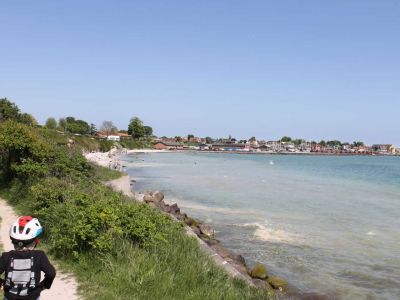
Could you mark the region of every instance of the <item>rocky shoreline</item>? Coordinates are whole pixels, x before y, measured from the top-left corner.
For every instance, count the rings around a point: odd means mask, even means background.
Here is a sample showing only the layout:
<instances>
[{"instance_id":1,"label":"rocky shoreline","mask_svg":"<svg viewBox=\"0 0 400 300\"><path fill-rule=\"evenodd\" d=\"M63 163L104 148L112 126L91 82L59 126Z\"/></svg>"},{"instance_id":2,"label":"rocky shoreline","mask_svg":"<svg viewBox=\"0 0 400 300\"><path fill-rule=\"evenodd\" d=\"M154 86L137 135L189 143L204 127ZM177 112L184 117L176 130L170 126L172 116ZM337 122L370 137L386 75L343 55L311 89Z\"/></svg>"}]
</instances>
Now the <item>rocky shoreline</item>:
<instances>
[{"instance_id":1,"label":"rocky shoreline","mask_svg":"<svg viewBox=\"0 0 400 300\"><path fill-rule=\"evenodd\" d=\"M217 255L223 260L221 265L220 260L216 261L220 266L228 265L236 271L228 270L228 273L233 276L241 278L250 284L256 287L265 289L271 293L275 290L284 291L288 286L288 282L282 278L268 274L266 267L262 263L257 263L252 267L249 266L242 255L237 255L233 253L228 249L216 238L214 229L210 225L194 219L189 216L180 210L179 206L175 203L170 205L164 202L164 195L159 191L146 191L141 195L138 200L148 204L152 207L170 215L175 219L184 223L197 238L204 242L213 252L215 257Z\"/></svg>"},{"instance_id":2,"label":"rocky shoreline","mask_svg":"<svg viewBox=\"0 0 400 300\"><path fill-rule=\"evenodd\" d=\"M119 178L104 183L116 191L121 192L133 200L142 202L168 215L173 219L184 224L186 233L197 240L201 249L211 257L217 265L224 269L231 277L238 278L257 288L264 289L273 299L300 299L323 300L336 299L336 296L331 296L312 293L304 293L289 284L287 280L268 273L266 266L258 262L253 265L248 264L242 255L234 254L228 249L216 238L214 230L211 225L204 223L189 216L185 213L181 211L177 203L167 204L164 200L164 194L159 191L146 191L139 193L132 192L135 180L130 178L129 175L124 175ZM128 154L124 151L112 151L105 153L89 153L85 154L86 158L93 163L114 169L113 166L118 165L121 172L124 167L120 160L120 155Z\"/></svg>"},{"instance_id":3,"label":"rocky shoreline","mask_svg":"<svg viewBox=\"0 0 400 300\"><path fill-rule=\"evenodd\" d=\"M214 259L215 263L226 271L231 276L240 279L257 288L265 290L271 298L276 299L301 300L333 300L338 299L333 295L324 295L312 292L303 292L290 285L287 280L269 273L266 266L262 263L258 262L253 265L248 264L242 255L233 253L228 249L216 238L214 230L212 226L203 222L192 218L185 213L181 211L177 203L169 204L165 203L163 193L159 191L145 191L134 195L136 200L143 202L156 209L171 216L175 220L183 223L187 234L197 239L200 247Z\"/></svg>"}]
</instances>

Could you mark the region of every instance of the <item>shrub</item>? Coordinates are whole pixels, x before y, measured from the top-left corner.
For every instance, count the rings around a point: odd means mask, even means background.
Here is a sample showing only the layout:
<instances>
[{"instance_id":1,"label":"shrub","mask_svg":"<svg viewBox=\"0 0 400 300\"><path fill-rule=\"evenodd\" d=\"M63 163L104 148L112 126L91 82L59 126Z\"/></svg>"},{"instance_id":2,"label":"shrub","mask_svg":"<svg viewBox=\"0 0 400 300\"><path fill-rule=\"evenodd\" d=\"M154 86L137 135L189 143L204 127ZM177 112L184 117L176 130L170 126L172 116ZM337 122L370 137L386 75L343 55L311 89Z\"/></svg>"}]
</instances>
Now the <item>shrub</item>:
<instances>
[{"instance_id":1,"label":"shrub","mask_svg":"<svg viewBox=\"0 0 400 300\"><path fill-rule=\"evenodd\" d=\"M76 258L80 253L91 251L102 253L112 251L116 242L121 239L128 240L142 247L148 247L165 240L163 236L163 228L167 225L173 225L170 219L157 213L146 205L134 202L127 202L123 195L111 191L105 186L91 182L69 183L56 178L49 178L32 185L30 189L30 208L46 225L48 241L55 254L62 256L72 255Z\"/></svg>"}]
</instances>

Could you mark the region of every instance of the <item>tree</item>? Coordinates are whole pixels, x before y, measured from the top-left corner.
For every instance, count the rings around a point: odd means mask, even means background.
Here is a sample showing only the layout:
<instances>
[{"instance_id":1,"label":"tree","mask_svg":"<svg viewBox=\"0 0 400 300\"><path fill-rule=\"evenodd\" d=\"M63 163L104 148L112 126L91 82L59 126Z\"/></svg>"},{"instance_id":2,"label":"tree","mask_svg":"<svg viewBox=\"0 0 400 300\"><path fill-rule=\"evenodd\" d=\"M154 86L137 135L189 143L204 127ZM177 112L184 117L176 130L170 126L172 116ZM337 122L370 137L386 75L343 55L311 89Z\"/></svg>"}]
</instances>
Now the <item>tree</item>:
<instances>
[{"instance_id":1,"label":"tree","mask_svg":"<svg viewBox=\"0 0 400 300\"><path fill-rule=\"evenodd\" d=\"M133 119L132 117L128 126L128 134L130 134L133 138L138 139L139 139L145 136L145 129L143 123L138 117L134 117Z\"/></svg>"},{"instance_id":2,"label":"tree","mask_svg":"<svg viewBox=\"0 0 400 300\"><path fill-rule=\"evenodd\" d=\"M146 136L148 137L153 135L153 130L151 126L144 126L144 130L145 136Z\"/></svg>"},{"instance_id":3,"label":"tree","mask_svg":"<svg viewBox=\"0 0 400 300\"><path fill-rule=\"evenodd\" d=\"M181 142L182 141L182 137L178 136L175 136L175 140L178 142Z\"/></svg>"},{"instance_id":4,"label":"tree","mask_svg":"<svg viewBox=\"0 0 400 300\"><path fill-rule=\"evenodd\" d=\"M82 120L77 120L73 117L69 116L70 117L65 118L66 124L66 130L69 132L77 134L89 134L90 132L90 125L86 122Z\"/></svg>"},{"instance_id":5,"label":"tree","mask_svg":"<svg viewBox=\"0 0 400 300\"><path fill-rule=\"evenodd\" d=\"M101 131L105 132L107 136L108 136L113 133L116 133L118 130L116 126L114 125L112 121L103 121L102 125L100 129Z\"/></svg>"},{"instance_id":6,"label":"tree","mask_svg":"<svg viewBox=\"0 0 400 300\"><path fill-rule=\"evenodd\" d=\"M208 144L212 144L213 143L213 139L211 137L207 137L205 138L206 140L207 145Z\"/></svg>"},{"instance_id":7,"label":"tree","mask_svg":"<svg viewBox=\"0 0 400 300\"><path fill-rule=\"evenodd\" d=\"M291 142L292 141L291 137L285 136L281 138L281 142Z\"/></svg>"},{"instance_id":8,"label":"tree","mask_svg":"<svg viewBox=\"0 0 400 300\"><path fill-rule=\"evenodd\" d=\"M253 143L257 141L256 136L255 138L254 136L250 138L249 141L249 142Z\"/></svg>"},{"instance_id":9,"label":"tree","mask_svg":"<svg viewBox=\"0 0 400 300\"><path fill-rule=\"evenodd\" d=\"M326 142L323 140L322 139L319 143L320 146L326 146Z\"/></svg>"},{"instance_id":10,"label":"tree","mask_svg":"<svg viewBox=\"0 0 400 300\"><path fill-rule=\"evenodd\" d=\"M60 118L58 124L59 124L59 128L64 132L66 132L67 124L66 119L64 118Z\"/></svg>"},{"instance_id":11,"label":"tree","mask_svg":"<svg viewBox=\"0 0 400 300\"><path fill-rule=\"evenodd\" d=\"M1 100L0 98L0 121L9 119L18 120L18 119L20 115L20 111L17 105L11 102L6 98L2 98Z\"/></svg>"},{"instance_id":12,"label":"tree","mask_svg":"<svg viewBox=\"0 0 400 300\"><path fill-rule=\"evenodd\" d=\"M305 141L304 139L296 139L294 140L293 141L294 145L298 146L306 142Z\"/></svg>"},{"instance_id":13,"label":"tree","mask_svg":"<svg viewBox=\"0 0 400 300\"><path fill-rule=\"evenodd\" d=\"M332 141L328 141L326 144L331 147L337 147L341 146L341 142L337 140L330 140Z\"/></svg>"},{"instance_id":14,"label":"tree","mask_svg":"<svg viewBox=\"0 0 400 300\"><path fill-rule=\"evenodd\" d=\"M353 144L354 147L364 147L364 142L360 141L354 141Z\"/></svg>"},{"instance_id":15,"label":"tree","mask_svg":"<svg viewBox=\"0 0 400 300\"><path fill-rule=\"evenodd\" d=\"M92 135L92 136L96 135L97 131L97 128L95 124L91 123L90 126L90 135Z\"/></svg>"},{"instance_id":16,"label":"tree","mask_svg":"<svg viewBox=\"0 0 400 300\"><path fill-rule=\"evenodd\" d=\"M57 122L55 118L51 117L49 117L46 122L45 125L46 128L51 129L56 129L57 127Z\"/></svg>"},{"instance_id":17,"label":"tree","mask_svg":"<svg viewBox=\"0 0 400 300\"><path fill-rule=\"evenodd\" d=\"M35 118L31 115L27 113L22 113L24 114L20 114L18 118L19 122L30 126L34 126L38 125L38 123Z\"/></svg>"},{"instance_id":18,"label":"tree","mask_svg":"<svg viewBox=\"0 0 400 300\"><path fill-rule=\"evenodd\" d=\"M190 141L190 140L194 138L194 135L192 134L188 134L187 138L188 140L189 143Z\"/></svg>"}]
</instances>

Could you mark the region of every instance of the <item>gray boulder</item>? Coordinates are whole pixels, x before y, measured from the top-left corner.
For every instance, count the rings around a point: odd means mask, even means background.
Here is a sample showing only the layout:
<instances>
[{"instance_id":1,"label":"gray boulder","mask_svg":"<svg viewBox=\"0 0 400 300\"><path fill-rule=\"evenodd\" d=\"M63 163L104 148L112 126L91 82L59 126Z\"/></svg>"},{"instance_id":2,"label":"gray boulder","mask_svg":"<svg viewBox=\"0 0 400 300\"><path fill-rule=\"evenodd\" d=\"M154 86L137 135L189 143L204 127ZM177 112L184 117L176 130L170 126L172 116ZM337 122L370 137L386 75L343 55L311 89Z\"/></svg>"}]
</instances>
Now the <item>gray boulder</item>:
<instances>
[{"instance_id":1,"label":"gray boulder","mask_svg":"<svg viewBox=\"0 0 400 300\"><path fill-rule=\"evenodd\" d=\"M170 205L169 209L169 213L174 214L179 214L180 212L180 210L177 204L175 203L171 205Z\"/></svg>"},{"instance_id":2,"label":"gray boulder","mask_svg":"<svg viewBox=\"0 0 400 300\"><path fill-rule=\"evenodd\" d=\"M209 238L213 238L215 233L214 234L214 230L211 225L205 224L201 224L200 223L199 228L202 234Z\"/></svg>"},{"instance_id":3,"label":"gray boulder","mask_svg":"<svg viewBox=\"0 0 400 300\"><path fill-rule=\"evenodd\" d=\"M269 276L267 280L270 285L275 289L283 290L283 289L287 287L288 283L286 280L277 276Z\"/></svg>"},{"instance_id":4,"label":"gray boulder","mask_svg":"<svg viewBox=\"0 0 400 300\"><path fill-rule=\"evenodd\" d=\"M192 229L194 233L198 236L200 235L200 229L197 227L193 227Z\"/></svg>"},{"instance_id":5,"label":"gray boulder","mask_svg":"<svg viewBox=\"0 0 400 300\"><path fill-rule=\"evenodd\" d=\"M262 279L266 279L268 276L267 270L265 266L264 265L260 263L256 263L256 264L252 269L250 273L250 276L254 278Z\"/></svg>"},{"instance_id":6,"label":"gray boulder","mask_svg":"<svg viewBox=\"0 0 400 300\"><path fill-rule=\"evenodd\" d=\"M155 191L152 195L154 199L154 200L158 202L163 200L164 199L164 195L163 193L159 191Z\"/></svg>"},{"instance_id":7,"label":"gray boulder","mask_svg":"<svg viewBox=\"0 0 400 300\"><path fill-rule=\"evenodd\" d=\"M149 194L145 194L143 197L143 201L147 203L152 202L154 202L154 198L150 195Z\"/></svg>"}]
</instances>

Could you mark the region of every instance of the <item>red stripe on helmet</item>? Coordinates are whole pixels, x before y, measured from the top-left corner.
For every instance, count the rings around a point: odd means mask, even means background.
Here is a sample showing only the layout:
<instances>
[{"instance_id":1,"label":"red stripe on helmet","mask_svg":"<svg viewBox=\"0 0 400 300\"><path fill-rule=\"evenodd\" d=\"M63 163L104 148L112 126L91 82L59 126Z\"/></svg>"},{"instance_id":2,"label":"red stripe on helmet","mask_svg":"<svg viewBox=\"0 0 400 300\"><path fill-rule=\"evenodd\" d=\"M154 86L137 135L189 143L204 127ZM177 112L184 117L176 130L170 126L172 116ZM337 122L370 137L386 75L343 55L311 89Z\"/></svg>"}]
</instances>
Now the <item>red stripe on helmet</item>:
<instances>
[{"instance_id":1,"label":"red stripe on helmet","mask_svg":"<svg viewBox=\"0 0 400 300\"><path fill-rule=\"evenodd\" d=\"M26 224L34 218L30 216L23 216L19 218L18 221L19 226L23 228L23 226L24 228Z\"/></svg>"}]
</instances>

